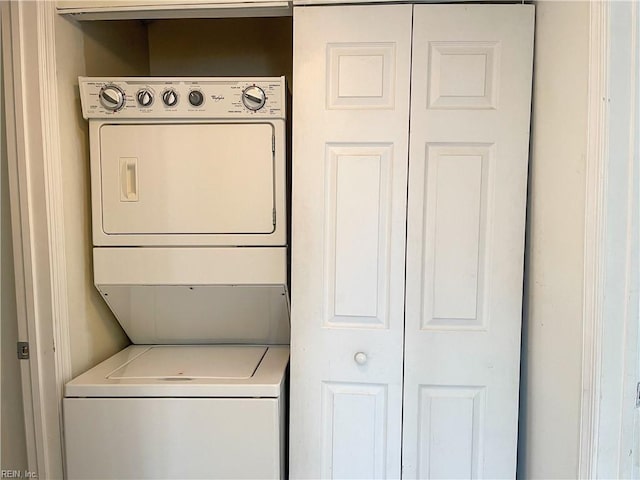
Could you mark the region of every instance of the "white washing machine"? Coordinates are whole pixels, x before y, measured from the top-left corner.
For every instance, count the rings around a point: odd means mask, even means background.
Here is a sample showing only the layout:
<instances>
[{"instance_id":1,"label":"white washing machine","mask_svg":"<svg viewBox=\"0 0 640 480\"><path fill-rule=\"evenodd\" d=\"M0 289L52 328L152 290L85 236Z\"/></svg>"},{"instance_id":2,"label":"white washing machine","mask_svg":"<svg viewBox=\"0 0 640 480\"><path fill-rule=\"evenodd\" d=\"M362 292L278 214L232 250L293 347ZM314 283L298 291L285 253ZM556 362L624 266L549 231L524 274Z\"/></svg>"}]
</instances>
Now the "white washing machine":
<instances>
[{"instance_id":1,"label":"white washing machine","mask_svg":"<svg viewBox=\"0 0 640 480\"><path fill-rule=\"evenodd\" d=\"M286 377L289 355L289 306L287 284L285 121L285 78L79 78L83 115L89 120L95 285L134 344L66 384L63 403L67 478L71 479L284 478Z\"/></svg>"}]
</instances>

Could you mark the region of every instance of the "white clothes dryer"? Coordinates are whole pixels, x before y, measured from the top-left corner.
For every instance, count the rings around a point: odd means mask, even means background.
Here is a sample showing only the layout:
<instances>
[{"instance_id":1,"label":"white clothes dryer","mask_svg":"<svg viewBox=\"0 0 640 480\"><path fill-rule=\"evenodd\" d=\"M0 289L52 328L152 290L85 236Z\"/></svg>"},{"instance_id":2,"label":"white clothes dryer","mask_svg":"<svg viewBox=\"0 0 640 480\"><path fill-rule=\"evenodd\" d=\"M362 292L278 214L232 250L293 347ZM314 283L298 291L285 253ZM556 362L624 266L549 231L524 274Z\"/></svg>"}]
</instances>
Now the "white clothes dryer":
<instances>
[{"instance_id":1,"label":"white clothes dryer","mask_svg":"<svg viewBox=\"0 0 640 480\"><path fill-rule=\"evenodd\" d=\"M79 78L83 115L89 120L95 285L134 344L66 384L63 403L67 479L285 478L286 378L289 356L289 307L287 281L285 90L284 78Z\"/></svg>"}]
</instances>

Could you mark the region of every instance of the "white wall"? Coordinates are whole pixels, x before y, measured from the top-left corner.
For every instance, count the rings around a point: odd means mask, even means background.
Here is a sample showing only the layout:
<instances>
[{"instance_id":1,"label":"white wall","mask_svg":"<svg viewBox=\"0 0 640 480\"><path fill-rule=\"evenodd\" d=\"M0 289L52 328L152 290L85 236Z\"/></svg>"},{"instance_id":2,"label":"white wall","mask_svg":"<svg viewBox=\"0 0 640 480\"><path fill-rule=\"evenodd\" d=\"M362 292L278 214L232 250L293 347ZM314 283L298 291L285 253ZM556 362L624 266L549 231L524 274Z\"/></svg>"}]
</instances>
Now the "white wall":
<instances>
[{"instance_id":1,"label":"white wall","mask_svg":"<svg viewBox=\"0 0 640 480\"><path fill-rule=\"evenodd\" d=\"M520 478L576 478L578 474L581 392L582 327L585 196L585 172L589 38L589 2L540 1L536 5L536 22L531 150L523 338L519 473Z\"/></svg>"},{"instance_id":2,"label":"white wall","mask_svg":"<svg viewBox=\"0 0 640 480\"><path fill-rule=\"evenodd\" d=\"M27 457L19 361L16 355L16 345L18 334L11 223L10 213L5 125L5 106L3 101L4 95L0 93L0 213L1 218L0 229L0 327L1 350L0 365L1 369L0 400L0 469L23 471L27 470Z\"/></svg>"}]
</instances>

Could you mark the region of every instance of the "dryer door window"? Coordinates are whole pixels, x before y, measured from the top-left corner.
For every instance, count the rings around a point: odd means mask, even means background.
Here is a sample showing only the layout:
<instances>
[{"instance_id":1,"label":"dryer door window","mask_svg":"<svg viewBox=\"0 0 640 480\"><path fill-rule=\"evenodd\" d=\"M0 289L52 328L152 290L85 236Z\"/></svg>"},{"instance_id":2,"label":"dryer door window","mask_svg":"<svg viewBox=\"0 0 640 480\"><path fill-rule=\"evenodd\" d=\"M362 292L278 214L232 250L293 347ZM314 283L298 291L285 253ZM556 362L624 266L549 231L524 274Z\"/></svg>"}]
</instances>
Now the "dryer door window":
<instances>
[{"instance_id":1,"label":"dryer door window","mask_svg":"<svg viewBox=\"0 0 640 480\"><path fill-rule=\"evenodd\" d=\"M275 203L274 177L273 126L267 123L239 124L203 124L105 125L100 128L102 224L103 231L108 235L141 234L269 234L274 231Z\"/></svg>"}]
</instances>

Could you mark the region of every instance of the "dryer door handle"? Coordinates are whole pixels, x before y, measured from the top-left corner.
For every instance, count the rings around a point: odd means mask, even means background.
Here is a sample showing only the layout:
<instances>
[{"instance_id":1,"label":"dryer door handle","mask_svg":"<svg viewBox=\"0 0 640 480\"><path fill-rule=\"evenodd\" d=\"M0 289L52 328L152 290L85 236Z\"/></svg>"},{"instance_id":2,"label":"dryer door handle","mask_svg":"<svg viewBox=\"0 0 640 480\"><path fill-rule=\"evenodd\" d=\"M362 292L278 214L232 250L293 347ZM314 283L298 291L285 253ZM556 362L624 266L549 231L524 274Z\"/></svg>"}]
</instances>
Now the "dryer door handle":
<instances>
[{"instance_id":1,"label":"dryer door handle","mask_svg":"<svg viewBox=\"0 0 640 480\"><path fill-rule=\"evenodd\" d=\"M138 159L134 157L122 157L119 159L120 163L120 201L127 202L138 202Z\"/></svg>"}]
</instances>

